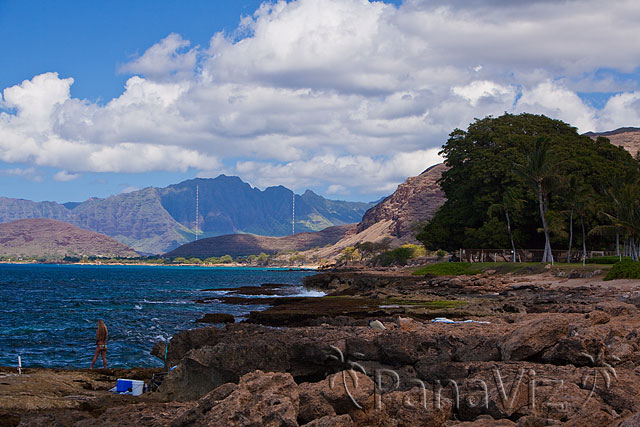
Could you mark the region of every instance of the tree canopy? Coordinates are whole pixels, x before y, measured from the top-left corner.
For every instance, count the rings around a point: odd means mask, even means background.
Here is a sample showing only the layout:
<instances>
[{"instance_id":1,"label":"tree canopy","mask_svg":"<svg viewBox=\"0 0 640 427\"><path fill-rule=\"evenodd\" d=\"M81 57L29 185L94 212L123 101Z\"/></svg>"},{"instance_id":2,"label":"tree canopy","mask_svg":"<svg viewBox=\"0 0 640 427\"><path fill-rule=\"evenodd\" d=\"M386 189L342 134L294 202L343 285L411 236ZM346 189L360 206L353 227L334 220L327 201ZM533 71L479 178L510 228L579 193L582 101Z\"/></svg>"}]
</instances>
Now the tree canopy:
<instances>
[{"instance_id":1,"label":"tree canopy","mask_svg":"<svg viewBox=\"0 0 640 427\"><path fill-rule=\"evenodd\" d=\"M508 209L515 245L521 248L542 248L546 247L541 218L543 209L553 247L564 249L568 247L569 212L579 215L588 230L611 221L602 213L613 205L608 189L622 182L637 182L639 175L638 163L625 149L611 145L608 139L600 137L595 141L588 137L578 134L577 129L564 122L543 116L524 113L519 115L506 114L496 118L490 117L475 120L466 131L457 129L452 132L441 153L449 167L439 182L447 198L446 202L417 236L429 249L443 248L453 250L461 247L474 248L503 248L512 247L505 218L494 214L496 205L507 206L505 198L522 202L509 204ZM544 145L547 165L531 165L533 154ZM522 172L527 166L542 168L544 179ZM581 189L580 194L572 194L571 186L566 183L580 181ZM609 243L596 235L595 240L601 246Z\"/></svg>"}]
</instances>

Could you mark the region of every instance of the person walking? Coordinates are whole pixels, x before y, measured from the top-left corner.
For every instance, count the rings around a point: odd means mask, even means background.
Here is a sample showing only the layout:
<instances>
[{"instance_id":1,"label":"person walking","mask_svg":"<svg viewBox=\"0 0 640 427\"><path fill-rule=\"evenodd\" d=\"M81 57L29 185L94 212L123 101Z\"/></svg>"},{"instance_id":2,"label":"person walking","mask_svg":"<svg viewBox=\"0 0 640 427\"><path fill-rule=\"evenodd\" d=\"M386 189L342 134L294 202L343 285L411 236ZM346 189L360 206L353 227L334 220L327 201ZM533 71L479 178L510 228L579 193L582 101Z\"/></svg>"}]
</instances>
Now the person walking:
<instances>
[{"instance_id":1,"label":"person walking","mask_svg":"<svg viewBox=\"0 0 640 427\"><path fill-rule=\"evenodd\" d=\"M105 324L102 320L98 320L97 324L96 339L96 347L94 356L89 369L92 369L97 359L99 354L101 354L103 362L103 368L107 368L107 362L106 358L107 346L108 332L107 328Z\"/></svg>"}]
</instances>

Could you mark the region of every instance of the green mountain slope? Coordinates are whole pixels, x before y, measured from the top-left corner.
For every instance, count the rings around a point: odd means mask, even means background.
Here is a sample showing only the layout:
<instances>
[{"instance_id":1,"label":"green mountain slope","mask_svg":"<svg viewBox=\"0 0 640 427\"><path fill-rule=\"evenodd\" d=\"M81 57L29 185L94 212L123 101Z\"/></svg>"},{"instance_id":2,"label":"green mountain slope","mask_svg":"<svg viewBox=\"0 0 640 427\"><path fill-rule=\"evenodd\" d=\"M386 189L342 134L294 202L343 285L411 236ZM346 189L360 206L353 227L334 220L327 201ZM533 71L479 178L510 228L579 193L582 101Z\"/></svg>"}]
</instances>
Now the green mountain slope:
<instances>
[{"instance_id":1,"label":"green mountain slope","mask_svg":"<svg viewBox=\"0 0 640 427\"><path fill-rule=\"evenodd\" d=\"M214 179L193 179L159 190L163 206L175 220L187 228L195 229L196 187L198 188L199 210L198 225L204 236L209 237L237 233L249 233L267 236L283 236L291 234L292 230L291 224L293 203L292 191L282 186L270 187L262 191L252 187L239 178L222 175ZM367 203L336 201L328 200L308 190L301 196L296 194L295 199L296 232L317 231L330 226L358 222L366 210L373 205Z\"/></svg>"}]
</instances>

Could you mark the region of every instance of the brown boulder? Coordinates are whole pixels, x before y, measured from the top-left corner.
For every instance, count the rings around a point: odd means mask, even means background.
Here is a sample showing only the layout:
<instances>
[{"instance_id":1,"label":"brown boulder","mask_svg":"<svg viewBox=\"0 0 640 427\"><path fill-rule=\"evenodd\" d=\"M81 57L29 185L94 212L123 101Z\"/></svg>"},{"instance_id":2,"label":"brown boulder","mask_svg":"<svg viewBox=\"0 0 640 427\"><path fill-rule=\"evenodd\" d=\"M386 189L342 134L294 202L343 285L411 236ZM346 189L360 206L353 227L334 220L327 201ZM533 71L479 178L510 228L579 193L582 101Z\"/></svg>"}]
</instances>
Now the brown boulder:
<instances>
[{"instance_id":1,"label":"brown boulder","mask_svg":"<svg viewBox=\"0 0 640 427\"><path fill-rule=\"evenodd\" d=\"M179 332L172 337L170 342L157 342L151 350L151 354L164 361L166 366L173 366L185 356L191 350L199 348L212 342L216 342L219 339L220 331L212 326L207 328L198 328Z\"/></svg>"},{"instance_id":2,"label":"brown boulder","mask_svg":"<svg viewBox=\"0 0 640 427\"><path fill-rule=\"evenodd\" d=\"M145 403L109 408L97 418L89 418L72 424L77 427L102 426L126 427L134 425L141 426L170 426L172 420L191 408L195 404L193 402L183 403L172 402L170 403ZM43 425L56 425L56 423L42 424Z\"/></svg>"},{"instance_id":3,"label":"brown boulder","mask_svg":"<svg viewBox=\"0 0 640 427\"><path fill-rule=\"evenodd\" d=\"M261 371L255 371L242 377L236 389L227 397L221 401L200 420L194 424L198 426L214 426L233 425L258 426L298 426L297 420L299 405L298 387L289 373L265 373Z\"/></svg>"},{"instance_id":4,"label":"brown boulder","mask_svg":"<svg viewBox=\"0 0 640 427\"><path fill-rule=\"evenodd\" d=\"M320 382L300 384L301 396L301 413L309 414L313 412L309 407L320 408L329 412L321 415L333 415L326 405L319 406L319 402L326 402L333 410L335 414L344 414L356 409L366 408L371 409L373 405L374 385L373 381L367 376L362 373L355 370L346 370L329 376Z\"/></svg>"},{"instance_id":5,"label":"brown boulder","mask_svg":"<svg viewBox=\"0 0 640 427\"><path fill-rule=\"evenodd\" d=\"M603 311L598 310L594 310L586 315L585 317L589 319L591 324L594 325L605 324L610 322L611 318L611 316L607 313Z\"/></svg>"},{"instance_id":6,"label":"brown boulder","mask_svg":"<svg viewBox=\"0 0 640 427\"><path fill-rule=\"evenodd\" d=\"M258 370L269 372L288 372L295 377L305 378L323 376L336 361L329 356L336 354L332 345L340 345L341 340L354 334L353 328L337 328L327 327L276 329L254 325L240 324L231 324L211 335L208 341L198 341L195 349L187 352L176 368L170 372L160 389L168 399L185 400L195 400L222 384L228 382L237 382L242 375ZM186 340L183 333L182 342ZM168 348L172 351L172 343ZM216 328L201 328L207 330Z\"/></svg>"},{"instance_id":7,"label":"brown boulder","mask_svg":"<svg viewBox=\"0 0 640 427\"><path fill-rule=\"evenodd\" d=\"M331 405L318 391L317 387L311 387L309 383L304 383L299 385L299 391L300 403L298 419L299 423L310 423L311 421L325 417L331 417L336 416L335 409Z\"/></svg>"},{"instance_id":8,"label":"brown boulder","mask_svg":"<svg viewBox=\"0 0 640 427\"><path fill-rule=\"evenodd\" d=\"M420 426L431 427L444 426L446 422L452 415L452 405L450 400L446 399L436 402L433 391L427 388L416 387L407 391L395 391L381 396L380 400L384 406L387 416L399 426Z\"/></svg>"},{"instance_id":9,"label":"brown boulder","mask_svg":"<svg viewBox=\"0 0 640 427\"><path fill-rule=\"evenodd\" d=\"M482 415L477 418L473 421L469 421L454 424L457 427L506 427L519 426L512 421L505 419L496 420L490 416L486 415Z\"/></svg>"},{"instance_id":10,"label":"brown boulder","mask_svg":"<svg viewBox=\"0 0 640 427\"><path fill-rule=\"evenodd\" d=\"M500 346L503 360L507 361L514 360L526 360L538 356L546 349L554 346L560 339L568 336L569 323L567 317L560 315L551 316L550 315L543 318L526 322L520 325L507 336Z\"/></svg>"},{"instance_id":11,"label":"brown boulder","mask_svg":"<svg viewBox=\"0 0 640 427\"><path fill-rule=\"evenodd\" d=\"M596 304L596 309L607 313L615 317L615 316L632 315L637 313L637 308L635 305L622 302L618 301L604 301Z\"/></svg>"},{"instance_id":12,"label":"brown boulder","mask_svg":"<svg viewBox=\"0 0 640 427\"><path fill-rule=\"evenodd\" d=\"M618 427L640 427L640 413L633 415L624 420L622 423L620 423Z\"/></svg>"},{"instance_id":13,"label":"brown boulder","mask_svg":"<svg viewBox=\"0 0 640 427\"><path fill-rule=\"evenodd\" d=\"M325 416L324 417L316 419L304 425L304 427L351 427L355 425L353 421L349 415L345 414L341 415Z\"/></svg>"},{"instance_id":14,"label":"brown boulder","mask_svg":"<svg viewBox=\"0 0 640 427\"><path fill-rule=\"evenodd\" d=\"M201 419L208 412L220 402L226 398L237 389L237 385L232 383L226 383L213 390L197 401L197 404L184 412L171 422L171 427L185 427L193 425L197 421Z\"/></svg>"}]
</instances>

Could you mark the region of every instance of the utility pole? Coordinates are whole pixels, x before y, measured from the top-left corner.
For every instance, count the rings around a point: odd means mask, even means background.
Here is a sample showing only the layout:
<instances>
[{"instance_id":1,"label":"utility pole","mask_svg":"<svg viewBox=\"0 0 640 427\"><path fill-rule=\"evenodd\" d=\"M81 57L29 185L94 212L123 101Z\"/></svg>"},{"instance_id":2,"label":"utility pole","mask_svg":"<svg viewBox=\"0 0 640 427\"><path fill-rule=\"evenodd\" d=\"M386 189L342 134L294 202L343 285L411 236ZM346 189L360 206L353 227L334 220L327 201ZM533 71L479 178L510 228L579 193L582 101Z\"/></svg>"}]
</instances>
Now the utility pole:
<instances>
[{"instance_id":1,"label":"utility pole","mask_svg":"<svg viewBox=\"0 0 640 427\"><path fill-rule=\"evenodd\" d=\"M198 213L199 209L199 187L200 186L196 185L196 208L195 215L196 213L195 220L195 239L197 242L198 238L198 231L199 217Z\"/></svg>"}]
</instances>

